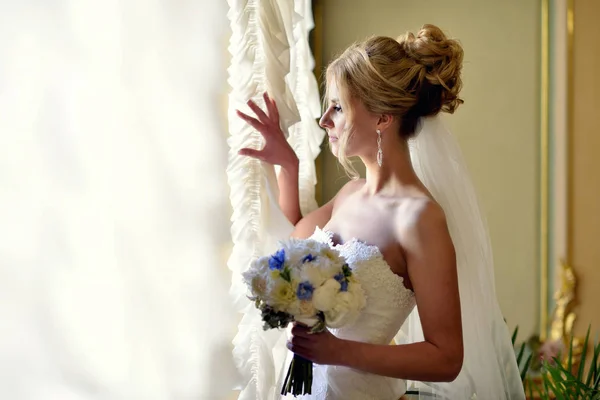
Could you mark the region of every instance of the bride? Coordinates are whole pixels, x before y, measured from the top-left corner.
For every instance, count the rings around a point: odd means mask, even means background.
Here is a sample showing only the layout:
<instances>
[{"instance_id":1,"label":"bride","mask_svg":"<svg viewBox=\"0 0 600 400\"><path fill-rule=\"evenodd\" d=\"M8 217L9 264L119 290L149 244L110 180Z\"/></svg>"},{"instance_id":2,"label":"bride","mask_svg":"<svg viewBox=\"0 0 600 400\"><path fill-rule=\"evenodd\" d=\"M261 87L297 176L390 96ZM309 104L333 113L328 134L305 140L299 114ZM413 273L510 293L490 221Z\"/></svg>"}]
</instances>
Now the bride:
<instances>
[{"instance_id":1,"label":"bride","mask_svg":"<svg viewBox=\"0 0 600 400\"><path fill-rule=\"evenodd\" d=\"M463 101L459 98L463 52L459 42L448 38L437 26L425 25L416 36L409 33L396 40L386 37L374 37L350 47L327 67L326 109L319 123L327 132L332 153L354 179L344 186L330 202L306 216L301 215L298 196L298 160L281 131L275 103L265 94L266 112L249 100L255 118L238 111L238 115L263 134L266 144L262 150L244 149L239 153L282 167L279 177L281 209L295 227L294 237L321 239L338 248L349 261L367 294L367 305L355 325L311 335L301 325L294 326L288 349L315 362L313 394L305 398L361 400L368 399L397 400L407 392L408 382L423 398L431 396L450 399L525 399L509 335L496 301L489 238L456 142L437 116L442 112L453 113ZM366 179L359 179L348 160L352 156L359 157L366 167Z\"/></svg>"}]
</instances>

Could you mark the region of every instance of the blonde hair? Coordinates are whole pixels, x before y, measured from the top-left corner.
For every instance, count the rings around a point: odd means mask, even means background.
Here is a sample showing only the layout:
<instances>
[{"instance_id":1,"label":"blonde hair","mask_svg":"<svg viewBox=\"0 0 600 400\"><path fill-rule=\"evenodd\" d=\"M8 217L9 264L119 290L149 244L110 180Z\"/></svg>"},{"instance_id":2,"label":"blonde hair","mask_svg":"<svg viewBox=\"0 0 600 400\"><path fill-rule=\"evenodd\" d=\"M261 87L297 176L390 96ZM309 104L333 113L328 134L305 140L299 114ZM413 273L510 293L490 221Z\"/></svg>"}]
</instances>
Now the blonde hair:
<instances>
[{"instance_id":1,"label":"blonde hair","mask_svg":"<svg viewBox=\"0 0 600 400\"><path fill-rule=\"evenodd\" d=\"M328 65L326 73L327 81L335 81L338 87L340 98L346 106L347 121L352 121L352 111L349 106L351 97L362 102L368 111L378 114L390 114L400 120L400 136L407 139L414 135L419 118L436 115L441 111L453 113L463 101L458 96L462 86L461 76L463 51L458 41L449 38L435 25L424 25L416 36L409 32L395 40L389 37L377 36L352 45ZM347 134L340 137L337 158L350 177L357 178L358 174L346 156L345 152L351 135ZM347 126L348 134L352 131L351 126Z\"/></svg>"}]
</instances>

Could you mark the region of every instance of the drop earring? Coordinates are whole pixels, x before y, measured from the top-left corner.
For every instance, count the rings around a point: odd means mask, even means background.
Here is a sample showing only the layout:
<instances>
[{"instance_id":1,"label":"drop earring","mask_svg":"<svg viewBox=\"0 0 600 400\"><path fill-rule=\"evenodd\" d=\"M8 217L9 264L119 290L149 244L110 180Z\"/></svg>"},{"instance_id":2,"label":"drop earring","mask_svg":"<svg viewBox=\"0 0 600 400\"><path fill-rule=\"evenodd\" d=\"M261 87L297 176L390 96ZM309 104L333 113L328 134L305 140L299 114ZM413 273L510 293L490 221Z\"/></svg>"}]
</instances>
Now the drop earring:
<instances>
[{"instance_id":1,"label":"drop earring","mask_svg":"<svg viewBox=\"0 0 600 400\"><path fill-rule=\"evenodd\" d=\"M381 145L381 132L378 128L378 130L376 130L378 136L377 141L378 150L377 155L377 162L380 168L382 166L383 158L383 153Z\"/></svg>"}]
</instances>

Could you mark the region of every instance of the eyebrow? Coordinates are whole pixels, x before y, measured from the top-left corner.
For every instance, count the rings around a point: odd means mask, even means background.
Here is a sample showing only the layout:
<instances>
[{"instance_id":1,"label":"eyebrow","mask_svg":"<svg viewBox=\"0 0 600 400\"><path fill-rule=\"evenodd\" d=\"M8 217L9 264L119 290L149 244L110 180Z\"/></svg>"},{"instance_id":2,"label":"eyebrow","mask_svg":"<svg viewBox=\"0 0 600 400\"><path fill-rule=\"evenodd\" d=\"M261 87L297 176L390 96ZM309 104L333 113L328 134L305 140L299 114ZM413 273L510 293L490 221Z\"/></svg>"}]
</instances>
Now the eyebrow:
<instances>
[{"instance_id":1,"label":"eyebrow","mask_svg":"<svg viewBox=\"0 0 600 400\"><path fill-rule=\"evenodd\" d=\"M335 98L333 98L328 101L331 103L339 103L339 99Z\"/></svg>"}]
</instances>

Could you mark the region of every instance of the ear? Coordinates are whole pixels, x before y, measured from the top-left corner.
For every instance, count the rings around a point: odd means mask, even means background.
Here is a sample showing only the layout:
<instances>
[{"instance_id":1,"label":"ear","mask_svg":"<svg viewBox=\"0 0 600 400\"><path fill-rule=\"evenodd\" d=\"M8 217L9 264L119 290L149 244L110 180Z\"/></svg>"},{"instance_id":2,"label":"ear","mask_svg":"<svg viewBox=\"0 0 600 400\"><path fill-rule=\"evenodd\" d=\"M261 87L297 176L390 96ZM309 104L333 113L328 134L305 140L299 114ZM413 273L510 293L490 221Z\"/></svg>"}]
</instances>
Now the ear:
<instances>
[{"instance_id":1,"label":"ear","mask_svg":"<svg viewBox=\"0 0 600 400\"><path fill-rule=\"evenodd\" d=\"M390 127L394 120L394 116L390 114L381 114L379 116L376 129L383 131Z\"/></svg>"}]
</instances>

